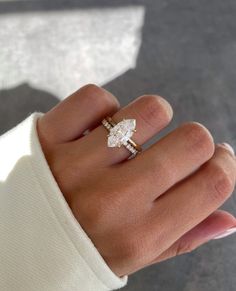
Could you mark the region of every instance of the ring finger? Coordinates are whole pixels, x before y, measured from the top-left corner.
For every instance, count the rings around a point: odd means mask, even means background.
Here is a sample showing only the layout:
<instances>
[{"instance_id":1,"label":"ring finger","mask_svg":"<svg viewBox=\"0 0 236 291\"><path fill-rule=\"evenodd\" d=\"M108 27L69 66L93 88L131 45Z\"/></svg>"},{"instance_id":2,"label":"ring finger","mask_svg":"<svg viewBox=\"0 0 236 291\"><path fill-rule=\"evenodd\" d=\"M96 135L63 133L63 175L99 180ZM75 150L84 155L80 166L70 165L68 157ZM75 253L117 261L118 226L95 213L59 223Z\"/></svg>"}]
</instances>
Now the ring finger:
<instances>
[{"instance_id":1,"label":"ring finger","mask_svg":"<svg viewBox=\"0 0 236 291\"><path fill-rule=\"evenodd\" d=\"M138 98L114 114L112 117L115 122L119 122L123 119L136 119L136 125L137 131L133 134L132 139L137 143L141 145L144 143L156 134L168 124L172 118L173 114L172 108L166 100L161 97L154 95L143 95ZM78 150L81 151L81 155L83 156L83 152L89 150L93 156L93 161L102 165L111 165L120 162L128 157L130 153L124 146L119 148L111 148L107 147L107 131L102 124L100 125L89 134L81 139L78 140L79 145Z\"/></svg>"}]
</instances>

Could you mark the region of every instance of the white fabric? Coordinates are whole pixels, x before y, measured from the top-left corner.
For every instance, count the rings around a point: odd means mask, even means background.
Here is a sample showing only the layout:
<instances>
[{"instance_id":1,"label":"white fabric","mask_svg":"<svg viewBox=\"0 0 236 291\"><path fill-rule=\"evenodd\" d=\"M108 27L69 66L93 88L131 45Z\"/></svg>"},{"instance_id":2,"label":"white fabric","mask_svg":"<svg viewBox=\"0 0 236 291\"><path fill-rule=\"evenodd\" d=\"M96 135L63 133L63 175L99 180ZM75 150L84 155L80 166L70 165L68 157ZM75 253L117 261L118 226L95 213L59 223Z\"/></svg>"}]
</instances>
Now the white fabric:
<instances>
[{"instance_id":1,"label":"white fabric","mask_svg":"<svg viewBox=\"0 0 236 291\"><path fill-rule=\"evenodd\" d=\"M34 113L17 126L0 137L0 291L60 291L64 290L71 291L90 291L111 290L120 288L126 284L127 276L120 278L113 273L96 249L73 215L60 190L50 170L43 153L39 142L36 127L36 120L42 113Z\"/></svg>"}]
</instances>

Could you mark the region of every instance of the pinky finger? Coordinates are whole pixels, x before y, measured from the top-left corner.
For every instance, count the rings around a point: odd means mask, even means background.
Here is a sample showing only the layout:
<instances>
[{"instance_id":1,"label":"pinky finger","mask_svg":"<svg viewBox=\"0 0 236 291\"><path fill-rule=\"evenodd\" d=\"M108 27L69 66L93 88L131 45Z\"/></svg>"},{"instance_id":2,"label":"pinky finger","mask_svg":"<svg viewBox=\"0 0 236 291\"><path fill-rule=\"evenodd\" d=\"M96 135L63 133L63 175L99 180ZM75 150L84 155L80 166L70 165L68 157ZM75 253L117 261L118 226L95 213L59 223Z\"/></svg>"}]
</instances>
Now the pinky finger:
<instances>
[{"instance_id":1,"label":"pinky finger","mask_svg":"<svg viewBox=\"0 0 236 291\"><path fill-rule=\"evenodd\" d=\"M228 212L221 210L217 210L214 212L203 221L191 230L185 234L153 261L149 265L186 253L188 253L212 239L224 237L231 234L236 231L236 218Z\"/></svg>"}]
</instances>

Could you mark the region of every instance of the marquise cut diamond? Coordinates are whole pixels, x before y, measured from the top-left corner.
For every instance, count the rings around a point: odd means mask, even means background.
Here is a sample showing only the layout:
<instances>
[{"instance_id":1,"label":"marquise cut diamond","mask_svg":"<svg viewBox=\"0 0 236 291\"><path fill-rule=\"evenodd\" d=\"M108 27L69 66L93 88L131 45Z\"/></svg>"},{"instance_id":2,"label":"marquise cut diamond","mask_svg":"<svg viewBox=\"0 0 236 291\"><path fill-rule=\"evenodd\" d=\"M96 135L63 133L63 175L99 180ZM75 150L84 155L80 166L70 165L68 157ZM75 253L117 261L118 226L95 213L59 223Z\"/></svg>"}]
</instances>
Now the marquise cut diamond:
<instances>
[{"instance_id":1,"label":"marquise cut diamond","mask_svg":"<svg viewBox=\"0 0 236 291\"><path fill-rule=\"evenodd\" d=\"M132 136L136 126L136 120L134 119L125 119L115 125L114 127L110 129L110 132L108 136L108 147L119 147L127 142Z\"/></svg>"}]
</instances>

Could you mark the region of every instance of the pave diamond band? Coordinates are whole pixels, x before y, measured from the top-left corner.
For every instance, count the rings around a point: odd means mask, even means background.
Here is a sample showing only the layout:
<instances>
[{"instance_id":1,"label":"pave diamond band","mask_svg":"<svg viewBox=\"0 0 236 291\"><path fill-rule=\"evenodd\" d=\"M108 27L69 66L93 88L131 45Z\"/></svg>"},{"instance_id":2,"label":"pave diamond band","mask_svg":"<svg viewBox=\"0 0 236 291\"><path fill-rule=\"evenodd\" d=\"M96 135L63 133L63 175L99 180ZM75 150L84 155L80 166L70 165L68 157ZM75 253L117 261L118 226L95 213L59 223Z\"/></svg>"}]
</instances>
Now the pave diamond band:
<instances>
[{"instance_id":1,"label":"pave diamond band","mask_svg":"<svg viewBox=\"0 0 236 291\"><path fill-rule=\"evenodd\" d=\"M108 147L121 147L121 145L125 146L131 153L132 154L130 158L131 158L137 155L137 153L141 152L142 150L141 146L135 143L131 138L133 134L136 130L135 128L136 126L136 120L134 119L123 119L121 122L117 123L110 117L105 117L102 121L103 126L109 131L107 143Z\"/></svg>"}]
</instances>

